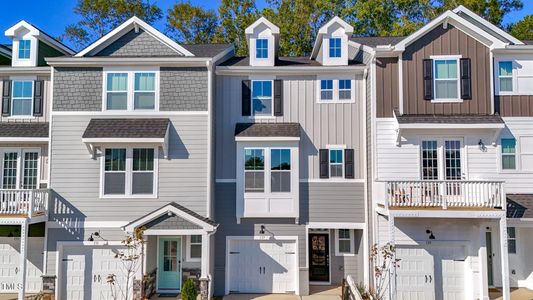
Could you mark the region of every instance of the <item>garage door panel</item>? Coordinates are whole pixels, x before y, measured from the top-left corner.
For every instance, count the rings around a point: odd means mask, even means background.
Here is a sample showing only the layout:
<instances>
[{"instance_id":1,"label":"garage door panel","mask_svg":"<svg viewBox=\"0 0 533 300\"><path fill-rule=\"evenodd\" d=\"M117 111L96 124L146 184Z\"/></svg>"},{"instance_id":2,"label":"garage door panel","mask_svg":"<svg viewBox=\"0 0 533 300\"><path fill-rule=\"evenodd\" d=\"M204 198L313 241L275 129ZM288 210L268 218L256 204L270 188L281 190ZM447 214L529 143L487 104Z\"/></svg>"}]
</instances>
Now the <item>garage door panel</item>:
<instances>
[{"instance_id":1,"label":"garage door panel","mask_svg":"<svg viewBox=\"0 0 533 300\"><path fill-rule=\"evenodd\" d=\"M18 277L18 273L20 269L20 238L8 237L0 237L0 292L16 292L19 290ZM44 238L40 237L32 237L27 239L27 253L26 276L26 291L33 293L41 290L42 282L43 251L44 245Z\"/></svg>"}]
</instances>

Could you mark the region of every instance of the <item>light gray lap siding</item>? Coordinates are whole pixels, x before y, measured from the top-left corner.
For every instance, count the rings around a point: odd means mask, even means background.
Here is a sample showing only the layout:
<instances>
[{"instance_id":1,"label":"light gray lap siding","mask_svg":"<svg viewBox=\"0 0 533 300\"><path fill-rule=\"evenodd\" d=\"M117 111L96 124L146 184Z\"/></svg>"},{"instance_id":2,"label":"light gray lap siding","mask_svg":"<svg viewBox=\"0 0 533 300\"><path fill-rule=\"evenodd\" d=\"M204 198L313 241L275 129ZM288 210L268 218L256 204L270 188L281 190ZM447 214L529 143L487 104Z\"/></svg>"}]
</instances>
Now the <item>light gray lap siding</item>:
<instances>
[{"instance_id":1,"label":"light gray lap siding","mask_svg":"<svg viewBox=\"0 0 533 300\"><path fill-rule=\"evenodd\" d=\"M66 68L62 67L54 68L54 84L53 111L102 111L102 89L103 81L102 68L84 67Z\"/></svg>"},{"instance_id":2,"label":"light gray lap siding","mask_svg":"<svg viewBox=\"0 0 533 300\"><path fill-rule=\"evenodd\" d=\"M208 103L207 95L208 87L207 83L208 73L206 68L184 68L162 67L160 70L160 111L207 111Z\"/></svg>"},{"instance_id":3,"label":"light gray lap siding","mask_svg":"<svg viewBox=\"0 0 533 300\"><path fill-rule=\"evenodd\" d=\"M203 216L207 213L207 115L190 115L170 116L171 124L169 136L169 159L165 159L159 150L158 171L158 198L135 198L103 199L99 198L100 178L100 160L91 158L86 146L81 142L81 137L91 117L87 116L56 116L52 119L52 158L51 183L54 187L55 195L50 214L50 219L64 222L75 221L131 221L151 212L156 208L161 207L173 201Z\"/></svg>"},{"instance_id":4,"label":"light gray lap siding","mask_svg":"<svg viewBox=\"0 0 533 300\"><path fill-rule=\"evenodd\" d=\"M166 45L165 45L145 31L141 29L136 33L133 29L93 56L141 56L145 57L168 56L183 56Z\"/></svg>"}]
</instances>

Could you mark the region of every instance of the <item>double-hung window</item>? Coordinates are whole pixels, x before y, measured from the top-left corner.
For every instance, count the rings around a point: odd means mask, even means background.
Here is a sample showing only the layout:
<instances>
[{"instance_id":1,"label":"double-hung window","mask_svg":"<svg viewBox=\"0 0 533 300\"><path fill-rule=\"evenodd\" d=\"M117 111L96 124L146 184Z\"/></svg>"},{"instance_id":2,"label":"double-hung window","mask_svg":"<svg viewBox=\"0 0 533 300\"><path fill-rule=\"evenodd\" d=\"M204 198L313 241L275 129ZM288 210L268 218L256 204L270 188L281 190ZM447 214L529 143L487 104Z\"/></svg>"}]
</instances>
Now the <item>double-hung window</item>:
<instances>
[{"instance_id":1,"label":"double-hung window","mask_svg":"<svg viewBox=\"0 0 533 300\"><path fill-rule=\"evenodd\" d=\"M501 152L502 170L515 170L516 168L516 140L513 138L507 138L501 140Z\"/></svg>"},{"instance_id":2,"label":"double-hung window","mask_svg":"<svg viewBox=\"0 0 533 300\"><path fill-rule=\"evenodd\" d=\"M340 58L341 56L341 46L342 42L341 38L330 38L329 41L329 57L334 58Z\"/></svg>"},{"instance_id":3,"label":"double-hung window","mask_svg":"<svg viewBox=\"0 0 533 300\"><path fill-rule=\"evenodd\" d=\"M291 173L291 156L290 149L271 149L271 154L270 158L271 162L271 189L272 193L279 192L290 192L291 180L290 181Z\"/></svg>"},{"instance_id":4,"label":"double-hung window","mask_svg":"<svg viewBox=\"0 0 533 300\"><path fill-rule=\"evenodd\" d=\"M245 192L250 193L260 193L264 192L265 188L265 170L264 166L265 164L264 149L254 149L246 148L245 151L245 185Z\"/></svg>"},{"instance_id":5,"label":"double-hung window","mask_svg":"<svg viewBox=\"0 0 533 300\"><path fill-rule=\"evenodd\" d=\"M354 253L354 234L353 230L347 229L338 229L336 233L337 233L336 240L337 240L336 247L336 255L338 256L353 255Z\"/></svg>"},{"instance_id":6,"label":"double-hung window","mask_svg":"<svg viewBox=\"0 0 533 300\"><path fill-rule=\"evenodd\" d=\"M342 178L343 176L344 163L343 160L343 152L345 152L341 149L330 149L329 152L329 166L330 170L329 177L332 178Z\"/></svg>"},{"instance_id":7,"label":"double-hung window","mask_svg":"<svg viewBox=\"0 0 533 300\"><path fill-rule=\"evenodd\" d=\"M513 67L512 65L512 61L500 61L498 64L498 73L499 91L502 92L513 92L513 76L512 71Z\"/></svg>"},{"instance_id":8,"label":"double-hung window","mask_svg":"<svg viewBox=\"0 0 533 300\"><path fill-rule=\"evenodd\" d=\"M201 252L202 236L200 235L190 235L188 237L187 260L191 262L194 261L200 261L201 259Z\"/></svg>"},{"instance_id":9,"label":"double-hung window","mask_svg":"<svg viewBox=\"0 0 533 300\"><path fill-rule=\"evenodd\" d=\"M158 89L157 91L159 77L157 71L105 71L104 101L106 110L119 110L123 111L144 110L155 110L158 102Z\"/></svg>"},{"instance_id":10,"label":"double-hung window","mask_svg":"<svg viewBox=\"0 0 533 300\"><path fill-rule=\"evenodd\" d=\"M511 254L516 254L517 252L517 247L516 228L514 227L507 227L508 241L508 253Z\"/></svg>"},{"instance_id":11,"label":"double-hung window","mask_svg":"<svg viewBox=\"0 0 533 300\"><path fill-rule=\"evenodd\" d=\"M31 116L33 112L33 81L29 80L12 80L12 95L11 116Z\"/></svg>"},{"instance_id":12,"label":"double-hung window","mask_svg":"<svg viewBox=\"0 0 533 300\"><path fill-rule=\"evenodd\" d=\"M256 39L256 58L263 59L268 58L268 39Z\"/></svg>"},{"instance_id":13,"label":"double-hung window","mask_svg":"<svg viewBox=\"0 0 533 300\"><path fill-rule=\"evenodd\" d=\"M103 174L103 187L102 192L103 196L155 196L156 168L155 158L158 150L151 148L106 148L104 151Z\"/></svg>"},{"instance_id":14,"label":"double-hung window","mask_svg":"<svg viewBox=\"0 0 533 300\"><path fill-rule=\"evenodd\" d=\"M320 94L321 100L333 100L333 80L328 80L321 80L320 83L321 88L320 90Z\"/></svg>"},{"instance_id":15,"label":"double-hung window","mask_svg":"<svg viewBox=\"0 0 533 300\"><path fill-rule=\"evenodd\" d=\"M339 80L339 100L351 100L351 80L350 80L342 79L344 80Z\"/></svg>"},{"instance_id":16,"label":"double-hung window","mask_svg":"<svg viewBox=\"0 0 533 300\"><path fill-rule=\"evenodd\" d=\"M18 59L28 59L30 58L31 46L31 41L29 40L19 40L18 43Z\"/></svg>"},{"instance_id":17,"label":"double-hung window","mask_svg":"<svg viewBox=\"0 0 533 300\"><path fill-rule=\"evenodd\" d=\"M435 100L460 100L459 91L460 86L459 83L458 59L455 58L451 59L434 59L434 78Z\"/></svg>"},{"instance_id":18,"label":"double-hung window","mask_svg":"<svg viewBox=\"0 0 533 300\"><path fill-rule=\"evenodd\" d=\"M272 111L273 95L273 80L253 80L252 83L252 106L251 104L253 115L258 116L272 116L273 110Z\"/></svg>"}]
</instances>

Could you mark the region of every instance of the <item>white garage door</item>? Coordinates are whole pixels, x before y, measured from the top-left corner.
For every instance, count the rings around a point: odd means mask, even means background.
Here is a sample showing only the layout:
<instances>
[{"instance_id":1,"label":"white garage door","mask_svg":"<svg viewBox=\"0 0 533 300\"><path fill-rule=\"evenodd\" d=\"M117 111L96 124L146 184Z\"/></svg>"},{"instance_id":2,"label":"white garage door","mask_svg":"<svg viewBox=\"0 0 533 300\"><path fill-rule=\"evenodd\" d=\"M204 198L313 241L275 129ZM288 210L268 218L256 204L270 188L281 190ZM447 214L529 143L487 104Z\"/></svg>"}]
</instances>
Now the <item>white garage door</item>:
<instances>
[{"instance_id":1,"label":"white garage door","mask_svg":"<svg viewBox=\"0 0 533 300\"><path fill-rule=\"evenodd\" d=\"M464 299L464 295L465 251L463 246L433 246L398 246L396 257L400 259L400 266L397 270L397 293L398 299L413 300L431 299L444 300L453 300Z\"/></svg>"},{"instance_id":2,"label":"white garage door","mask_svg":"<svg viewBox=\"0 0 533 300\"><path fill-rule=\"evenodd\" d=\"M20 269L20 238L8 237L0 237L0 292L17 292L20 288L18 273ZM27 264L26 291L31 293L40 291L42 286L42 276L44 238L40 237L32 237L28 239L27 249L28 253L27 260Z\"/></svg>"},{"instance_id":3,"label":"white garage door","mask_svg":"<svg viewBox=\"0 0 533 300\"><path fill-rule=\"evenodd\" d=\"M229 257L228 261L229 275L229 293L290 293L296 291L297 266L297 247L295 241L271 241L253 240L250 239L246 240L231 240L229 246L228 253Z\"/></svg>"},{"instance_id":4,"label":"white garage door","mask_svg":"<svg viewBox=\"0 0 533 300\"><path fill-rule=\"evenodd\" d=\"M67 246L63 248L63 255L61 261L61 272L60 276L61 292L60 299L76 300L81 299L89 299L102 300L113 299L111 287L107 282L107 278L109 274L115 274L117 277L118 285L124 289L125 283L126 271L123 264L115 255L121 246Z\"/></svg>"}]
</instances>

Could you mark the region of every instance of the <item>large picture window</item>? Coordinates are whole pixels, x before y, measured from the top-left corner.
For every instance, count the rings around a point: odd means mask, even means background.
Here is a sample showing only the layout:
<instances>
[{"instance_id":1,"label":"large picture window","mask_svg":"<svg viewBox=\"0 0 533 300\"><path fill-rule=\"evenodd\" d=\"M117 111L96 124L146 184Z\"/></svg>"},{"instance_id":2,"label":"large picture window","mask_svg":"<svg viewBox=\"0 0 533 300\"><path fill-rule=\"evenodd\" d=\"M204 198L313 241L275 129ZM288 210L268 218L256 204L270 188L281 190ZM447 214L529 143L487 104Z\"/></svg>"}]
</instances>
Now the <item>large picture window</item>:
<instances>
[{"instance_id":1,"label":"large picture window","mask_svg":"<svg viewBox=\"0 0 533 300\"><path fill-rule=\"evenodd\" d=\"M434 78L435 98L437 100L450 100L459 99L459 83L458 60L456 59L434 59L434 69L435 74Z\"/></svg>"},{"instance_id":2,"label":"large picture window","mask_svg":"<svg viewBox=\"0 0 533 300\"><path fill-rule=\"evenodd\" d=\"M159 73L156 71L105 71L104 94L104 98L105 110L135 111L136 110L153 110L157 109L158 97Z\"/></svg>"}]
</instances>

